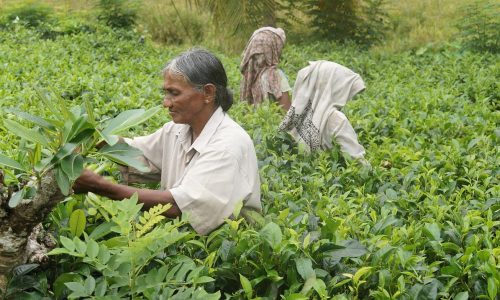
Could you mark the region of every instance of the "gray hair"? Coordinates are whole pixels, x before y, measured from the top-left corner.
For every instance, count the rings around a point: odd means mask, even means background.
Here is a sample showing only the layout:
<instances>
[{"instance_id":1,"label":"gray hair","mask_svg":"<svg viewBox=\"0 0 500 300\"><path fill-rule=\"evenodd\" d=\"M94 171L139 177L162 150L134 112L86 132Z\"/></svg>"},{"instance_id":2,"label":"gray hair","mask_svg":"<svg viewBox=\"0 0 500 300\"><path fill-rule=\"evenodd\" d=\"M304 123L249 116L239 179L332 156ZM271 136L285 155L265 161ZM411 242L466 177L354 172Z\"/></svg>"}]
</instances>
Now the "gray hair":
<instances>
[{"instance_id":1,"label":"gray hair","mask_svg":"<svg viewBox=\"0 0 500 300\"><path fill-rule=\"evenodd\" d=\"M224 68L220 60L214 55L208 51L203 49L191 49L179 55L166 64L162 74L169 72L183 76L188 84L201 91L202 87L206 84L212 84L216 87L215 104L218 108L220 105L225 112L232 106L233 100L232 92L228 89L227 85L228 79Z\"/></svg>"}]
</instances>

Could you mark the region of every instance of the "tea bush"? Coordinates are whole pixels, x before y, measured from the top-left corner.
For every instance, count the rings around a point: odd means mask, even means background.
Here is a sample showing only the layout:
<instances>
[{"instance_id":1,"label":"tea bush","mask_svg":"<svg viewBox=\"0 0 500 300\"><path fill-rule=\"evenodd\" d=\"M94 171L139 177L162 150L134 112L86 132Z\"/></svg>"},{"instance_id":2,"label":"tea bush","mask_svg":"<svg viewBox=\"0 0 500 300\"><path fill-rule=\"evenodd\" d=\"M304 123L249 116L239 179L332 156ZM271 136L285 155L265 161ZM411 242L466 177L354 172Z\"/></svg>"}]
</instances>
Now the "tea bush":
<instances>
[{"instance_id":1,"label":"tea bush","mask_svg":"<svg viewBox=\"0 0 500 300\"><path fill-rule=\"evenodd\" d=\"M267 103L255 109L239 101L228 113L248 131L256 146L262 183L263 214L249 214L244 220L236 209L233 218L207 236L199 236L182 220L161 220L156 218L158 211L141 212L134 199L114 202L94 195L70 197L58 205L44 225L57 236L58 246L53 252L48 266L25 265L18 268L11 277L7 296L13 298L128 298L217 299L221 298L346 299L439 299L496 299L500 282L500 179L499 134L498 55L490 53L472 53L450 48L415 53L406 52L395 55L375 55L353 47L324 42L302 46L286 45L281 65L293 83L295 75L309 60L328 59L349 66L364 78L368 89L348 104L344 111L358 133L373 168L365 168L341 155L338 149L310 154L293 142L289 135L275 131L283 115L275 103ZM49 88L71 105L80 105L85 99L92 100L96 115L103 119L112 117L127 109L152 107L160 103L161 72L164 62L185 49L158 47L135 38L125 38L110 31L82 32L44 40L34 31L17 25L10 30L0 30L0 95L2 120L15 118L4 109L11 106L41 116L51 116L40 104L33 86ZM218 53L226 68L232 90L239 91L239 57ZM1 126L0 152L14 158L24 155L16 150L19 140ZM161 113L129 132L130 136L152 132L168 120L167 114ZM105 169L108 175L116 179L116 168L103 161L89 167Z\"/></svg>"},{"instance_id":2,"label":"tea bush","mask_svg":"<svg viewBox=\"0 0 500 300\"><path fill-rule=\"evenodd\" d=\"M30 3L11 10L7 15L7 20L12 22L17 19L20 22L27 25L29 27L35 28L46 23L52 23L54 20L53 11L51 7L41 4Z\"/></svg>"}]
</instances>

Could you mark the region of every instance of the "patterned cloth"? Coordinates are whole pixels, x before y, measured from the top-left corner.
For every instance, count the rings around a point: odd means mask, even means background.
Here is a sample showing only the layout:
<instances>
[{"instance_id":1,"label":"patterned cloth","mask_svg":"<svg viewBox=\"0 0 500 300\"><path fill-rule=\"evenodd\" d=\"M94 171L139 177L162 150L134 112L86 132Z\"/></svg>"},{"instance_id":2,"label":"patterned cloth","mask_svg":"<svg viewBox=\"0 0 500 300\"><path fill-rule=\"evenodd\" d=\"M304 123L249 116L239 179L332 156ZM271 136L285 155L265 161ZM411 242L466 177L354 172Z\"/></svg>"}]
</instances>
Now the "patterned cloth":
<instances>
[{"instance_id":1,"label":"patterned cloth","mask_svg":"<svg viewBox=\"0 0 500 300\"><path fill-rule=\"evenodd\" d=\"M358 142L354 130L340 110L346 103L350 99L366 88L360 76L344 66L328 61L315 61L299 71L294 88L292 105L280 125L279 130L290 131L297 141L306 144L311 151L320 149L331 148L332 135L340 145L342 150L354 157L363 157L364 149Z\"/></svg>"},{"instance_id":2,"label":"patterned cloth","mask_svg":"<svg viewBox=\"0 0 500 300\"><path fill-rule=\"evenodd\" d=\"M240 85L240 100L255 104L259 104L271 94L276 99L280 98L282 94L281 85L281 78L277 68L286 37L282 28L264 27L255 31L247 44L242 56L242 61L240 65L240 70L243 76ZM264 87L261 83L261 79L264 75L267 79L268 84Z\"/></svg>"}]
</instances>

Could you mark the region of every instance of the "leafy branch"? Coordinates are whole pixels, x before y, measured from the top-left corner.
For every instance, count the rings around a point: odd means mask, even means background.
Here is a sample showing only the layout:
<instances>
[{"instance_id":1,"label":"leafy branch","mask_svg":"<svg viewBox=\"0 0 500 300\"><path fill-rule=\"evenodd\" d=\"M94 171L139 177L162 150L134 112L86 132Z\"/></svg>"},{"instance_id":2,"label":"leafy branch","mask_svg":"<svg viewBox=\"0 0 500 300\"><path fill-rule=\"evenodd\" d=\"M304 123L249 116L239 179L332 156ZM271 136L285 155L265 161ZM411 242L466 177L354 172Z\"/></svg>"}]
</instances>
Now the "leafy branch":
<instances>
[{"instance_id":1,"label":"leafy branch","mask_svg":"<svg viewBox=\"0 0 500 300\"><path fill-rule=\"evenodd\" d=\"M117 134L146 121L162 109L159 105L148 110L142 109L128 110L111 119L97 120L92 106L88 100L84 101L83 105L70 108L62 98L39 88L35 89L41 101L51 114L45 118L12 108L5 111L33 127L28 127L19 122L12 119L4 119L3 124L6 131L16 136L27 143L21 143L20 151L28 154L21 160L11 158L4 154L0 153L0 165L14 171L7 173L16 178L24 178L28 181L35 177L38 182L50 170L54 170L58 187L64 195L68 195L71 191L72 184L81 174L86 163L90 163L99 158L105 158L120 164L132 166L140 170L147 171L147 166L135 158L141 155L141 152L125 143L120 143ZM28 185L23 185L14 196L14 200L9 204L14 208L28 193ZM104 141L107 145L98 149L97 145L102 144Z\"/></svg>"}]
</instances>

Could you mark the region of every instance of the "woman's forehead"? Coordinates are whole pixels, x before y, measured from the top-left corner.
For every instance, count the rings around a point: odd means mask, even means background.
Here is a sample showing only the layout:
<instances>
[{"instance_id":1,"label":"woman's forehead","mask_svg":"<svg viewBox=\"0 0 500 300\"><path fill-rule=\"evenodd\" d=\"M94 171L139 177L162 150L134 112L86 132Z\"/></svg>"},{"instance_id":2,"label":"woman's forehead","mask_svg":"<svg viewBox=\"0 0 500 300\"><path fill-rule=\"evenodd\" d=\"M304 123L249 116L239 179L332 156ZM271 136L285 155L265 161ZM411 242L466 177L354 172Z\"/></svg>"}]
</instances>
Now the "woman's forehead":
<instances>
[{"instance_id":1,"label":"woman's forehead","mask_svg":"<svg viewBox=\"0 0 500 300\"><path fill-rule=\"evenodd\" d=\"M164 86L171 85L189 86L189 85L185 77L182 75L176 72L173 72L169 70L164 73Z\"/></svg>"}]
</instances>

